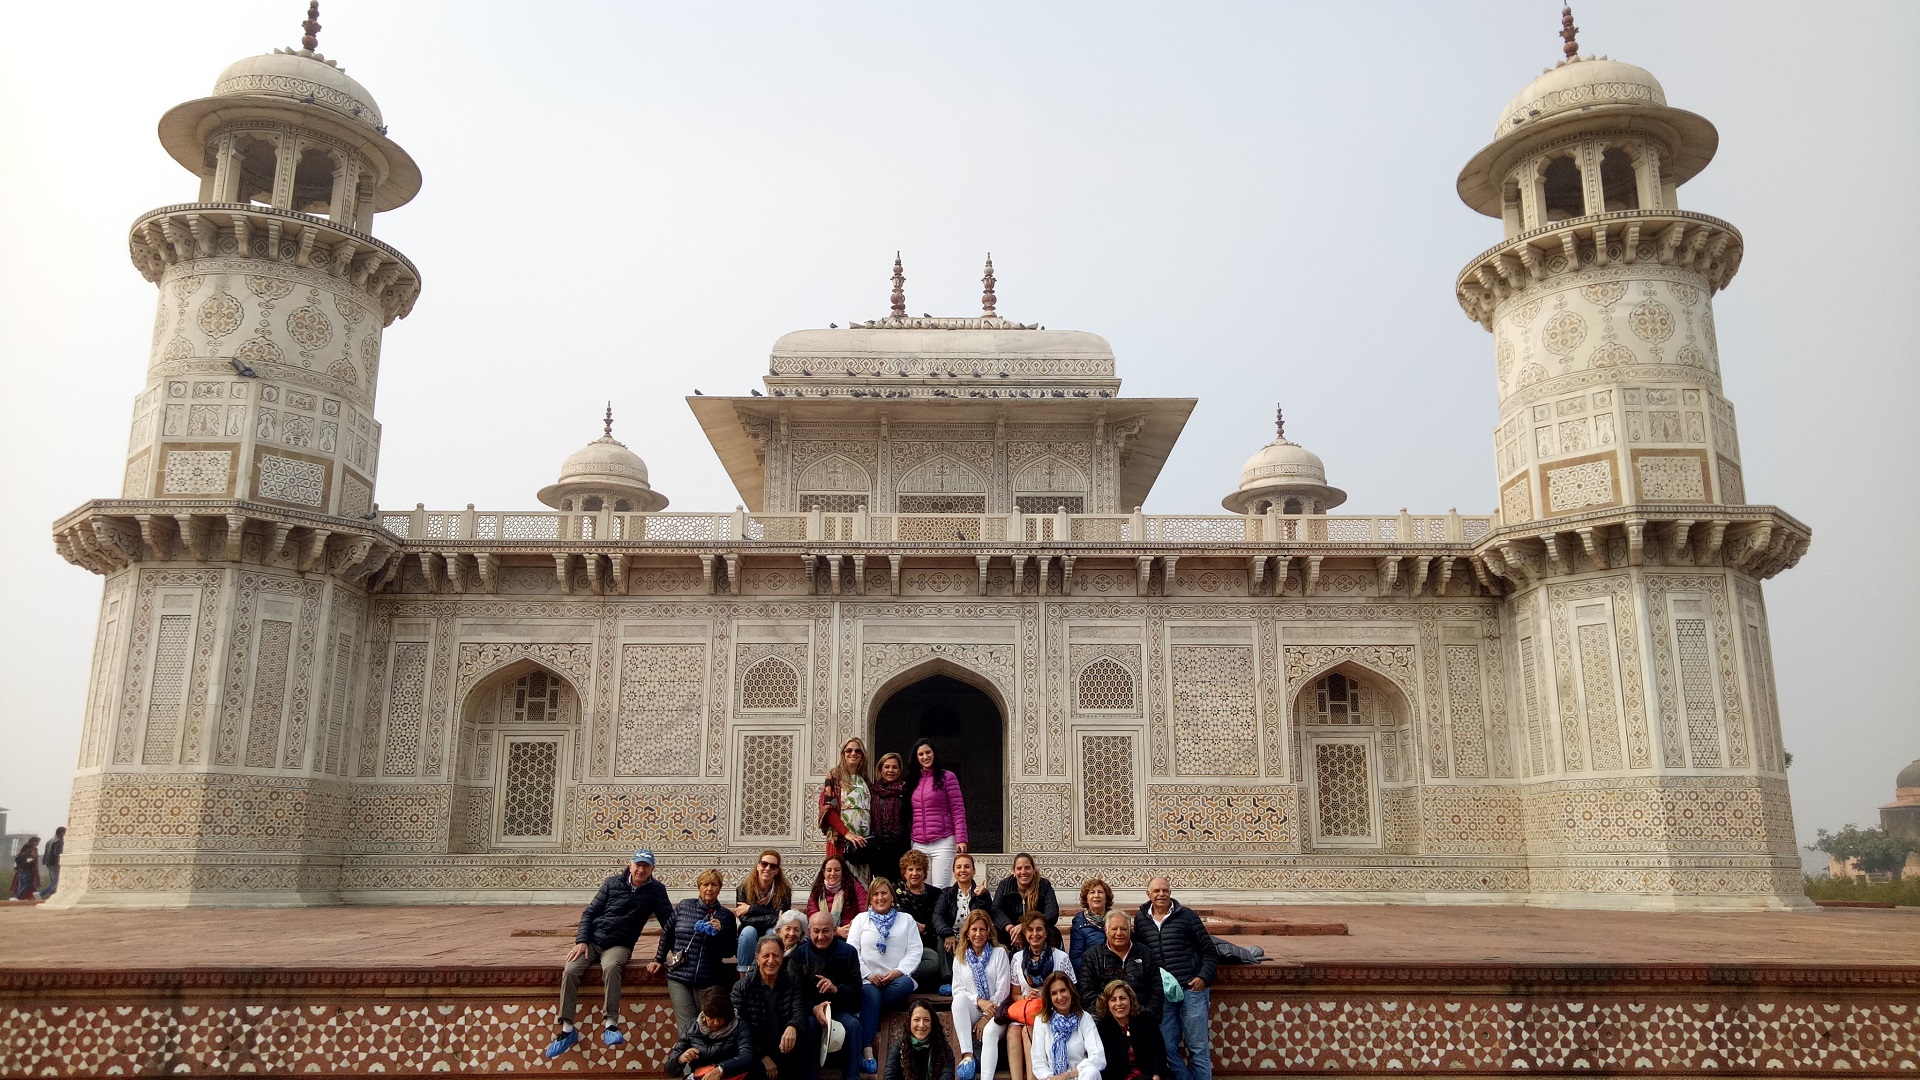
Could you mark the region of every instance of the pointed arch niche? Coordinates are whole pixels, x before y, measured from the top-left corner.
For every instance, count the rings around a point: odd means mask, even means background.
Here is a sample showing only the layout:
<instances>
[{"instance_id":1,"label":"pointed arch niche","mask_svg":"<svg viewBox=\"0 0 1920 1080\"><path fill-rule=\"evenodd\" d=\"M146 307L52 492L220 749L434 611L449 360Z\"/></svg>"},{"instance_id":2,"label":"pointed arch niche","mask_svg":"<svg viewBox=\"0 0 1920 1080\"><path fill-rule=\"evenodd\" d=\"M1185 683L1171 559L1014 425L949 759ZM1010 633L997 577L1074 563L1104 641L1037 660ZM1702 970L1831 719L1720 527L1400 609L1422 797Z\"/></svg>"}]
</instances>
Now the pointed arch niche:
<instances>
[{"instance_id":1,"label":"pointed arch niche","mask_svg":"<svg viewBox=\"0 0 1920 1080\"><path fill-rule=\"evenodd\" d=\"M566 790L583 778L585 746L582 730L582 698L578 688L564 676L533 659L522 659L506 664L477 683L462 702L457 780L454 820L450 822L450 850L467 853L500 850L559 850L564 846Z\"/></svg>"},{"instance_id":2,"label":"pointed arch niche","mask_svg":"<svg viewBox=\"0 0 1920 1080\"><path fill-rule=\"evenodd\" d=\"M827 513L852 513L864 507L871 509L872 480L866 468L843 454L834 453L819 459L806 466L798 478L794 509L805 513L817 506Z\"/></svg>"},{"instance_id":3,"label":"pointed arch niche","mask_svg":"<svg viewBox=\"0 0 1920 1080\"><path fill-rule=\"evenodd\" d=\"M867 719L872 762L889 752L898 753L912 766L911 748L921 737L931 740L942 764L956 772L966 804L971 852L990 853L1005 851L1009 773L1010 716L1005 695L995 680L949 658L935 655L887 678L869 697Z\"/></svg>"},{"instance_id":4,"label":"pointed arch niche","mask_svg":"<svg viewBox=\"0 0 1920 1080\"><path fill-rule=\"evenodd\" d=\"M1407 698L1393 681L1357 662L1340 662L1305 679L1292 708L1297 741L1297 761L1302 763L1306 818L1301 836L1316 849L1382 850L1387 841L1384 808L1388 800L1385 790L1404 786L1413 778L1412 711Z\"/></svg>"},{"instance_id":5,"label":"pointed arch niche","mask_svg":"<svg viewBox=\"0 0 1920 1080\"><path fill-rule=\"evenodd\" d=\"M1079 468L1055 455L1047 455L1025 466L1016 476L1014 487L1015 506L1022 513L1054 513L1063 507L1070 514L1086 513L1089 488L1086 476Z\"/></svg>"},{"instance_id":6,"label":"pointed arch niche","mask_svg":"<svg viewBox=\"0 0 1920 1080\"><path fill-rule=\"evenodd\" d=\"M951 454L936 454L905 473L897 484L898 510L902 513L986 513L986 481L978 471Z\"/></svg>"}]
</instances>

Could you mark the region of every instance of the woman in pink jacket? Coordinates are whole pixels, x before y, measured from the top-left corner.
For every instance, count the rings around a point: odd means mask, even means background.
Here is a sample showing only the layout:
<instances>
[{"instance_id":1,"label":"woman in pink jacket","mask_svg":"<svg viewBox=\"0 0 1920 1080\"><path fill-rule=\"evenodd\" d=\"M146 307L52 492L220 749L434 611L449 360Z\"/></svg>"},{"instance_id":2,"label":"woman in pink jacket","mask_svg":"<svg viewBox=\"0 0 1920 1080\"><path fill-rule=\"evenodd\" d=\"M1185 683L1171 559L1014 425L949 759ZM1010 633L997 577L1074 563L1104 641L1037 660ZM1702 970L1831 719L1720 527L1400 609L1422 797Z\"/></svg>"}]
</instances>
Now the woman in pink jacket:
<instances>
[{"instance_id":1,"label":"woman in pink jacket","mask_svg":"<svg viewBox=\"0 0 1920 1080\"><path fill-rule=\"evenodd\" d=\"M928 884L943 889L952 884L954 856L968 851L968 835L964 802L957 775L938 764L936 752L929 740L922 738L914 745L913 752L917 767L909 788L912 848L925 854L929 863Z\"/></svg>"}]
</instances>

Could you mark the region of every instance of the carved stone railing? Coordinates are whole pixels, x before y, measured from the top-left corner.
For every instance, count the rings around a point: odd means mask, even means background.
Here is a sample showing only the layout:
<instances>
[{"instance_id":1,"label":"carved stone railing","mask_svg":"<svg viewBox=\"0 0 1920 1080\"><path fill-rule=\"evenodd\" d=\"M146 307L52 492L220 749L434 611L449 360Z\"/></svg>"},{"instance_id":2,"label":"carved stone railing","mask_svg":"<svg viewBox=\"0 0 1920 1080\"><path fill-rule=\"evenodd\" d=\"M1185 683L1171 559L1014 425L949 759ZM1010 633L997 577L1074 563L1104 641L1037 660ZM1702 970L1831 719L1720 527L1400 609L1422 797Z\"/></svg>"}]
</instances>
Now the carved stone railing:
<instances>
[{"instance_id":1,"label":"carved stone railing","mask_svg":"<svg viewBox=\"0 0 1920 1080\"><path fill-rule=\"evenodd\" d=\"M1701 274L1714 292L1725 287L1737 270L1744 250L1741 235L1730 223L1703 214L1675 211L1619 211L1570 219L1515 235L1473 258L1456 278L1457 299L1468 316L1491 330L1494 308L1506 297L1536 283L1573 272L1614 264L1645 263L1689 269Z\"/></svg>"},{"instance_id":2,"label":"carved stone railing","mask_svg":"<svg viewBox=\"0 0 1920 1080\"><path fill-rule=\"evenodd\" d=\"M219 257L256 259L316 270L349 282L380 300L386 326L410 313L422 285L418 269L399 251L367 234L314 215L253 204L195 203L162 207L143 214L132 224L129 240L131 260L147 280L157 282L169 266L194 259Z\"/></svg>"},{"instance_id":3,"label":"carved stone railing","mask_svg":"<svg viewBox=\"0 0 1920 1080\"><path fill-rule=\"evenodd\" d=\"M429 510L423 504L410 511L380 511L378 525L402 540L687 542L702 544L756 542L931 544L974 543L1111 543L1191 546L1275 542L1345 544L1472 544L1493 530L1492 516L1439 515L1243 515L952 514L840 512L762 513L638 513L537 511Z\"/></svg>"}]
</instances>

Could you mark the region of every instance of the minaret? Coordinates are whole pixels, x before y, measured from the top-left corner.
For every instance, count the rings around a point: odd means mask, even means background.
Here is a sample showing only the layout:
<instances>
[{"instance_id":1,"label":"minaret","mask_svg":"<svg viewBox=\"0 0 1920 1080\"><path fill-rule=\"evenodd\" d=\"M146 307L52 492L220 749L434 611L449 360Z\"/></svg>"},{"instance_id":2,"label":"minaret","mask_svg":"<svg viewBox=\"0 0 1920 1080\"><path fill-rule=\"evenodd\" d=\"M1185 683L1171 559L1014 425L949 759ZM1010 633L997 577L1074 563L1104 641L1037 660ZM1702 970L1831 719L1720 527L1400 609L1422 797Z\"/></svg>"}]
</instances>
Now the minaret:
<instances>
[{"instance_id":1,"label":"minaret","mask_svg":"<svg viewBox=\"0 0 1920 1080\"><path fill-rule=\"evenodd\" d=\"M240 60L221 73L210 96L175 106L160 121L161 145L198 179L197 193L139 217L129 238L133 265L160 289L146 386L136 399L121 499L89 502L54 525L55 546L69 560L104 576L105 587L73 800L73 834L61 904L306 902L331 899L346 841L350 775L368 775L354 732L371 613L367 587L398 570L398 544L372 523L379 440L374 405L383 328L410 311L421 285L412 263L370 234L374 215L409 202L422 183L412 159L391 139L371 94L318 50L318 3L309 8L300 47ZM422 745L423 772L442 767L437 746Z\"/></svg>"},{"instance_id":2,"label":"minaret","mask_svg":"<svg viewBox=\"0 0 1920 1080\"><path fill-rule=\"evenodd\" d=\"M1665 908L1803 907L1761 582L1795 563L1811 540L1806 527L1774 507L1747 505L1732 405L1722 395L1712 300L1739 269L1743 239L1730 223L1679 207L1677 191L1710 163L1719 135L1704 117L1669 106L1662 85L1645 69L1580 52L1571 11L1562 11L1562 60L1517 94L1498 117L1494 140L1462 169L1457 190L1469 207L1502 221L1505 239L1472 260L1456 280L1465 313L1493 333L1501 419L1495 435L1500 526L1479 545L1479 557L1505 591L1510 706L1521 745L1519 795L1528 821L1553 822L1552 838L1529 845L1529 873L1537 903Z\"/></svg>"}]
</instances>

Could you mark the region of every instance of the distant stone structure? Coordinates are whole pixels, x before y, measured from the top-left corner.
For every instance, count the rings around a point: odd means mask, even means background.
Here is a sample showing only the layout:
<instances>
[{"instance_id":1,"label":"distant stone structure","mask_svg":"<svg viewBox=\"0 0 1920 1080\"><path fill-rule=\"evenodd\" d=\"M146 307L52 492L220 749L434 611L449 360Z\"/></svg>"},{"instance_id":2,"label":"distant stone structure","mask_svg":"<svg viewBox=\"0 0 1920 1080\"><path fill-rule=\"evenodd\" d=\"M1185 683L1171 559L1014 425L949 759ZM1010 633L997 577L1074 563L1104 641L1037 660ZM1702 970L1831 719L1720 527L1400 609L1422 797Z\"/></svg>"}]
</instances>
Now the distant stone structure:
<instances>
[{"instance_id":1,"label":"distant stone structure","mask_svg":"<svg viewBox=\"0 0 1920 1080\"><path fill-rule=\"evenodd\" d=\"M1881 807L1879 811L1882 829L1890 836L1905 843L1908 853L1900 876L1904 879L1920 878L1920 759L1903 768L1896 778L1895 800Z\"/></svg>"},{"instance_id":2,"label":"distant stone structure","mask_svg":"<svg viewBox=\"0 0 1920 1080\"><path fill-rule=\"evenodd\" d=\"M851 736L886 751L927 734L962 772L978 852L1033 851L1057 883L1171 872L1186 895L1694 908L1803 906L1761 584L1802 557L1810 531L1778 508L1747 503L1732 406L1722 395L1712 302L1744 255L1739 232L1676 201L1718 143L1710 122L1674 107L1648 71L1575 51L1516 95L1457 184L1467 205L1504 223L1504 237L1457 276L1461 307L1494 336L1498 513L1341 515L1322 460L1279 431L1243 468L1222 516L1161 516L1140 511L1195 402L1125 397L1106 340L1004 318L989 261L980 315L908 315L900 260L886 317L781 336L760 393L687 399L744 504L730 512L674 512L612 428L566 460L540 511L375 509L384 329L413 310L421 274L371 229L420 190L420 174L363 86L317 51L317 22L301 48L241 60L160 123L162 145L197 178L197 194L140 216L128 240L134 265L160 292L146 387L136 398L121 497L85 503L53 526L59 553L105 580L60 904L302 903L578 897L634 846L652 846L676 886L710 863L741 871L757 849L817 846L813 787Z\"/></svg>"}]
</instances>

